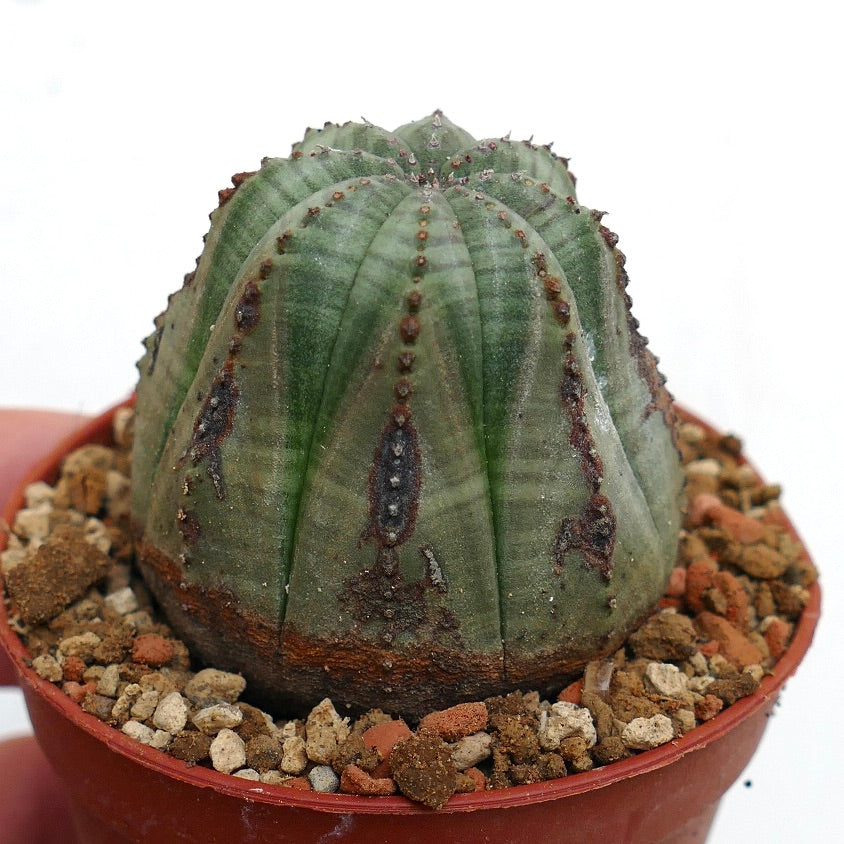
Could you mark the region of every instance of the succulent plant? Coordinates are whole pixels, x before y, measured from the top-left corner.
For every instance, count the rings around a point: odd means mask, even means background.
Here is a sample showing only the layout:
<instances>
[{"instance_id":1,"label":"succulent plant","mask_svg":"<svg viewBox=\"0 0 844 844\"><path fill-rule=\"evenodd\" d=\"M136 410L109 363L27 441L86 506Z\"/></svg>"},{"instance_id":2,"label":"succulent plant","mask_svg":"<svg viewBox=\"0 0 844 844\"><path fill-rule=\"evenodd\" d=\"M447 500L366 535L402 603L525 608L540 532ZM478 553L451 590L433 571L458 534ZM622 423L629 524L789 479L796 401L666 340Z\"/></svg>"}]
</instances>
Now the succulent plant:
<instances>
[{"instance_id":1,"label":"succulent plant","mask_svg":"<svg viewBox=\"0 0 844 844\"><path fill-rule=\"evenodd\" d=\"M197 266L160 316L139 366L132 510L142 570L175 629L210 664L244 673L256 698L299 707L325 696L360 707L377 705L410 714L522 686L547 690L591 659L610 652L659 599L676 556L682 483L670 397L631 312L623 256L599 214L579 205L566 161L546 147L504 138L479 142L438 113L390 132L363 121L310 130L288 158L265 159L257 172L237 174L221 196Z\"/></svg>"}]
</instances>

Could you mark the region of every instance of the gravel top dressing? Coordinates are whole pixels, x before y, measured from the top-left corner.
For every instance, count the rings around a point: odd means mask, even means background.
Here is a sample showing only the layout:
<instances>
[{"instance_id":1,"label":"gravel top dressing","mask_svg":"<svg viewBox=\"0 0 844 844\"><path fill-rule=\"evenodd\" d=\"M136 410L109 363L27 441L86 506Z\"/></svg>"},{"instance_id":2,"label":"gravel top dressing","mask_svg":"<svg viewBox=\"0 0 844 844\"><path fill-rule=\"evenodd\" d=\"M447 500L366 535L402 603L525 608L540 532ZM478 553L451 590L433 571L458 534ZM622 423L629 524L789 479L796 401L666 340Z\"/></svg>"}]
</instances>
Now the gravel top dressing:
<instances>
[{"instance_id":1,"label":"gravel top dressing","mask_svg":"<svg viewBox=\"0 0 844 844\"><path fill-rule=\"evenodd\" d=\"M67 456L56 486L36 482L26 490L26 507L17 513L2 560L11 622L28 649L37 675L59 686L88 713L137 740L187 763L282 787L375 796L399 793L432 808L442 808L453 794L539 782L606 765L673 740L755 690L785 650L817 574L787 526L778 502L780 487L763 484L740 457L741 444L735 437L714 435L688 421L679 430L689 498L677 564L657 609L611 658L590 663L580 677L560 677L557 699L547 700L528 688L430 713L418 721L403 720L399 711L338 712L331 699L315 700L309 712L265 712L249 703L249 690L242 676L198 664L160 615L133 564L133 547L128 524L132 411L124 407L115 416L114 448L88 444Z\"/></svg>"}]
</instances>

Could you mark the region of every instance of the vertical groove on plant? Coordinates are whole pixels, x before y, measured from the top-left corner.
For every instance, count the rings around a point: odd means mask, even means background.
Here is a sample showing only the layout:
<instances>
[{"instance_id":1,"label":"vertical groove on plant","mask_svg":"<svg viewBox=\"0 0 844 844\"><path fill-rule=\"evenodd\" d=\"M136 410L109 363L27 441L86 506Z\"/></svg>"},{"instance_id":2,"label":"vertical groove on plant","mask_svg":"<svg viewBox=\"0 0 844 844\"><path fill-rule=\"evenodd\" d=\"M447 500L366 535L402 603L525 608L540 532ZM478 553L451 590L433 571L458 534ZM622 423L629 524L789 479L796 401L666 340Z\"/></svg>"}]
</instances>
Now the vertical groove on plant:
<instances>
[{"instance_id":1,"label":"vertical groove on plant","mask_svg":"<svg viewBox=\"0 0 844 844\"><path fill-rule=\"evenodd\" d=\"M337 151L336 155L267 160L261 170L253 174L238 174L232 179L239 186L231 192L221 191L221 204L211 215L212 224L195 270L186 276L183 288L170 297L167 310L156 319L156 332L146 341L147 351L138 368L151 376L160 358L174 365L172 385L166 391L158 381L156 393L145 402L148 409L139 419L137 435L138 447L149 454L149 461L138 466L138 472L156 464L179 408L195 375L208 333L239 270L257 241L273 223L292 207L318 190L343 179L379 173L402 173L396 165L370 155ZM139 496L137 507L142 510L146 505L145 493L149 490L149 478L142 475L133 487L133 495ZM153 413L154 404L169 396L169 404ZM142 377L138 390L144 390L145 381Z\"/></svg>"},{"instance_id":2,"label":"vertical groove on plant","mask_svg":"<svg viewBox=\"0 0 844 844\"><path fill-rule=\"evenodd\" d=\"M312 476L318 464L314 457L317 448L327 433L329 421L335 417L341 393L341 384L331 384L333 373L337 371L339 362L336 358L335 352L348 312L349 303L355 292L361 266L365 263L380 232L399 206L408 199L406 194L400 194L398 200L381 222L380 226L373 233L354 272L354 276L346 291L345 299L327 357L328 363L321 379L319 407L315 415L305 455L303 470L301 474L301 492L297 499L292 519L293 527L290 545L290 555L287 565L287 579L282 589L280 621L284 622L286 614L286 598L287 588L293 573L293 555L302 514L302 502L307 496L309 480ZM359 341L351 347L344 350L346 356L352 357L361 353L366 346ZM333 193L333 203L345 201L345 191L339 190ZM321 437L319 429L320 422L326 427Z\"/></svg>"}]
</instances>

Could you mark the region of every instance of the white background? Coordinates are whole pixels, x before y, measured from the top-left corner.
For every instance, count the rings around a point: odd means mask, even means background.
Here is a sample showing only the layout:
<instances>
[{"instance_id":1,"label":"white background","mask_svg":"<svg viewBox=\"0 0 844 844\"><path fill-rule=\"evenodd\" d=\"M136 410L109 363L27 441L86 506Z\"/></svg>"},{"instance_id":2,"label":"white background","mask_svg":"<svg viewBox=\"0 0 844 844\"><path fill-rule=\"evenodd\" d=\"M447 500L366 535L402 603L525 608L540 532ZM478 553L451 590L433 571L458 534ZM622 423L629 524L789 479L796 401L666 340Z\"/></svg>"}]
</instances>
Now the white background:
<instances>
[{"instance_id":1,"label":"white background","mask_svg":"<svg viewBox=\"0 0 844 844\"><path fill-rule=\"evenodd\" d=\"M741 433L753 462L785 488L784 503L822 569L826 608L814 648L784 695L757 757L723 801L712 843L832 841L840 809L844 739L832 707L841 699L841 569L842 310L841 23L832 3L677 2L429 3L300 2L224 4L189 2L116 3L0 0L0 314L0 406L38 406L93 414L131 391L142 338L197 256L217 192L234 172L255 168L263 155L286 155L306 126L364 117L389 129L439 108L478 138L506 133L548 143L571 160L582 203L604 210L627 255L635 310L678 400L723 428ZM0 696L0 736L29 728L15 691Z\"/></svg>"}]
</instances>

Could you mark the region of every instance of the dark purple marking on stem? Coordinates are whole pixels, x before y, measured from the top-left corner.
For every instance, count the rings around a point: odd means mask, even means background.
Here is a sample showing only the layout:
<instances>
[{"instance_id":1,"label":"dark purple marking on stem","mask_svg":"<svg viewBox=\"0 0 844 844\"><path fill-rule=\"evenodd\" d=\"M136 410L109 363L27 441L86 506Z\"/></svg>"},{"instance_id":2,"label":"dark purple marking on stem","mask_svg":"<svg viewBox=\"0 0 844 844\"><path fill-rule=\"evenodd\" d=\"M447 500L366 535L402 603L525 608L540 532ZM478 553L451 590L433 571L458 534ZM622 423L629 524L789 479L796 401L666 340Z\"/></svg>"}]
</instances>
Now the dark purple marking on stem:
<instances>
[{"instance_id":1,"label":"dark purple marking on stem","mask_svg":"<svg viewBox=\"0 0 844 844\"><path fill-rule=\"evenodd\" d=\"M571 313L570 305L561 299L553 303L553 311L556 318L561 327L565 327L569 324Z\"/></svg>"},{"instance_id":2,"label":"dark purple marking on stem","mask_svg":"<svg viewBox=\"0 0 844 844\"><path fill-rule=\"evenodd\" d=\"M242 294L235 308L235 322L236 328L240 335L244 336L250 333L258 324L260 317L260 290L256 281L251 280L245 284Z\"/></svg>"},{"instance_id":3,"label":"dark purple marking on stem","mask_svg":"<svg viewBox=\"0 0 844 844\"><path fill-rule=\"evenodd\" d=\"M394 385L394 392L395 396L400 402L404 402L408 401L412 394L413 390L412 384L410 380L406 378L400 378Z\"/></svg>"},{"instance_id":4,"label":"dark purple marking on stem","mask_svg":"<svg viewBox=\"0 0 844 844\"><path fill-rule=\"evenodd\" d=\"M571 331L566 337L564 347L566 355L564 362L564 376L561 383L560 391L563 407L569 418L571 426L570 443L579 456L583 475L592 493L597 493L603 479L604 469L602 460L596 448L584 409L584 400L586 390L580 366L573 352L575 336Z\"/></svg>"},{"instance_id":5,"label":"dark purple marking on stem","mask_svg":"<svg viewBox=\"0 0 844 844\"><path fill-rule=\"evenodd\" d=\"M393 548L406 542L415 529L421 480L421 460L416 429L408 418L397 420L393 413L383 430L375 453L369 476L370 522L366 538L374 538L380 548L389 547Z\"/></svg>"},{"instance_id":6,"label":"dark purple marking on stem","mask_svg":"<svg viewBox=\"0 0 844 844\"><path fill-rule=\"evenodd\" d=\"M425 561L425 575L414 581L404 580L399 563L399 547L411 537L416 525L421 479L421 460L417 433L406 405L397 405L393 409L380 437L369 474L369 525L361 537L362 541L374 540L377 545L375 563L346 580L339 598L355 620L365 625L378 623L381 646L392 647L400 634L425 629L436 631L436 635L454 634L458 627L457 619L450 610L428 600L431 591L444 593L447 588L445 577L430 545L420 549Z\"/></svg>"},{"instance_id":7,"label":"dark purple marking on stem","mask_svg":"<svg viewBox=\"0 0 844 844\"><path fill-rule=\"evenodd\" d=\"M294 236L292 231L288 229L281 235L276 238L276 250L278 254L285 254L288 250L290 248L291 242Z\"/></svg>"},{"instance_id":8,"label":"dark purple marking on stem","mask_svg":"<svg viewBox=\"0 0 844 844\"><path fill-rule=\"evenodd\" d=\"M613 568L613 557L616 540L616 521L611 502L604 495L594 494L587 502L579 517L571 517L564 519L555 538L553 549L554 574L561 575L565 558L569 554L575 552L582 554L588 567L598 571L609 582Z\"/></svg>"},{"instance_id":9,"label":"dark purple marking on stem","mask_svg":"<svg viewBox=\"0 0 844 844\"><path fill-rule=\"evenodd\" d=\"M401 634L425 629L433 631L436 637L448 635L457 645L456 634L460 624L453 612L440 605L430 603L425 597L432 591L441 592L445 591L444 583L434 582L429 574L418 580L410 582L404 580L399 569L397 551L391 548L380 548L375 565L346 580L339 598L356 621L364 625L378 623L380 627L379 637L382 645L390 647Z\"/></svg>"},{"instance_id":10,"label":"dark purple marking on stem","mask_svg":"<svg viewBox=\"0 0 844 844\"><path fill-rule=\"evenodd\" d=\"M177 512L177 527L187 545L194 545L200 536L200 525L195 515L181 508Z\"/></svg>"},{"instance_id":11,"label":"dark purple marking on stem","mask_svg":"<svg viewBox=\"0 0 844 844\"><path fill-rule=\"evenodd\" d=\"M195 466L203 460L206 465L206 470L213 483L216 495L222 501L225 497L225 487L222 471L220 450L223 442L232 430L235 412L239 397L239 389L233 377L233 359L229 358L216 377L195 421L193 435L185 455Z\"/></svg>"},{"instance_id":12,"label":"dark purple marking on stem","mask_svg":"<svg viewBox=\"0 0 844 844\"><path fill-rule=\"evenodd\" d=\"M579 363L574 354L575 334L570 332L565 339L564 375L561 383L560 392L563 407L570 421L569 442L579 457L582 474L591 494L579 516L564 518L556 535L552 551L553 570L556 575L561 574L566 556L572 553L580 553L588 567L599 572L608 581L612 574L617 525L611 502L599 492L604 472L603 462L596 448L584 409L585 386Z\"/></svg>"}]
</instances>

